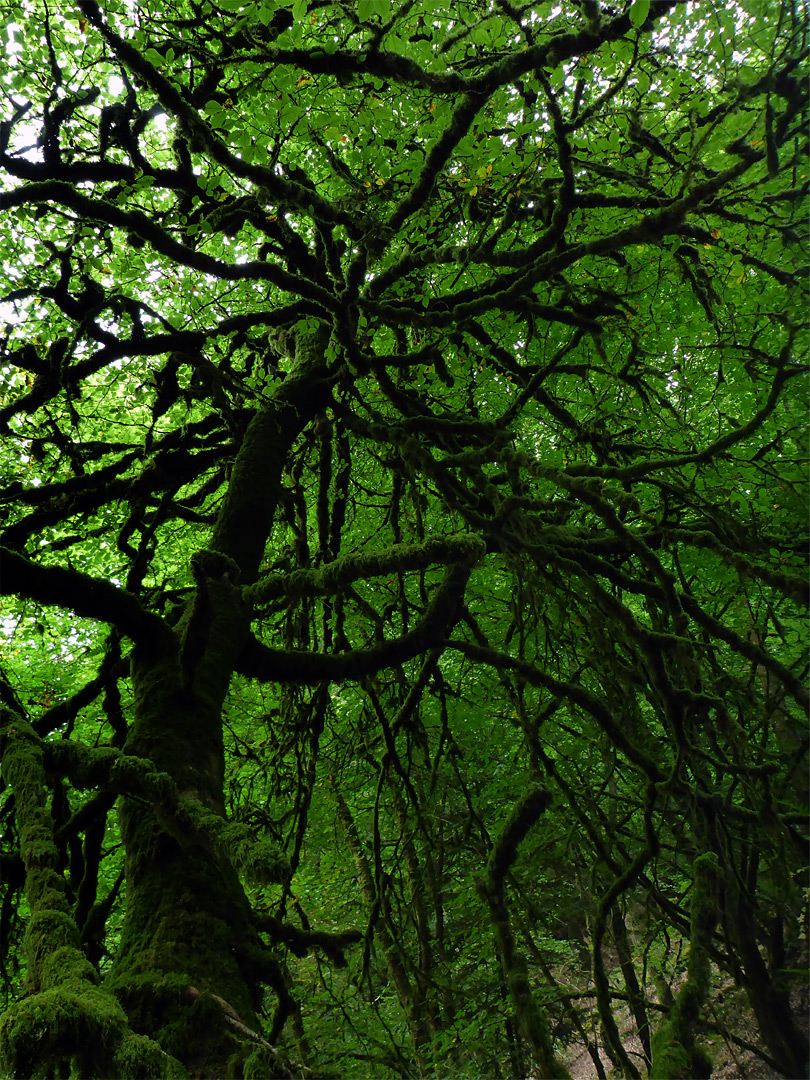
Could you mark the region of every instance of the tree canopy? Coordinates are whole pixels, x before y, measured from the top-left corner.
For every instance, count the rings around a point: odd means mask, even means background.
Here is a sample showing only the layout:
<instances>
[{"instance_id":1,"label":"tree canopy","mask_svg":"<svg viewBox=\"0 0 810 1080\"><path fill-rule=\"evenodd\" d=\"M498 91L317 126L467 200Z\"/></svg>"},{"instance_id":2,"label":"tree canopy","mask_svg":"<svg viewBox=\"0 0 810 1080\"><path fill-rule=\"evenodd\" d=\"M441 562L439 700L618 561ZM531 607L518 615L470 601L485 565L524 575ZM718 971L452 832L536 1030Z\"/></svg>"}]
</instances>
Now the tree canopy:
<instances>
[{"instance_id":1,"label":"tree canopy","mask_svg":"<svg viewBox=\"0 0 810 1080\"><path fill-rule=\"evenodd\" d=\"M2 851L0 1072L11 1077L566 1077L580 1051L599 1076L707 1077L721 1054L758 1054L775 1076L807 1076L807 1040L793 1000L807 944L806 522L807 25L795 0L569 2L333 0L0 0L4 46L0 132L0 451Z\"/></svg>"}]
</instances>

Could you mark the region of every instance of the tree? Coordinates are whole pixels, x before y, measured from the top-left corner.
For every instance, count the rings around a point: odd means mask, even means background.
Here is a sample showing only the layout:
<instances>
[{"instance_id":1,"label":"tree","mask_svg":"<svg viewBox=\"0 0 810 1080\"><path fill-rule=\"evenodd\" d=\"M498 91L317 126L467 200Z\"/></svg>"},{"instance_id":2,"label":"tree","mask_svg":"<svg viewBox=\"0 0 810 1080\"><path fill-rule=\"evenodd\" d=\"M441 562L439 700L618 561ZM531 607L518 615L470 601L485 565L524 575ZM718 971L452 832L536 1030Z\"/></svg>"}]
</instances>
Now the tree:
<instances>
[{"instance_id":1,"label":"tree","mask_svg":"<svg viewBox=\"0 0 810 1080\"><path fill-rule=\"evenodd\" d=\"M790 976L802 930L807 798L806 659L804 333L807 29L793 3L457 3L438 13L422 1L240 0L80 0L63 8L4 0L5 65L0 153L3 180L2 577L8 645L2 675L4 967L10 997L0 1023L4 1073L18 1077L354 1075L566 1075L560 1032L570 1027L605 1076L598 1044L622 1076L709 1076L709 1038L746 1041L714 1008L716 979L729 978L746 994L759 1033L754 1047L782 1076L806 1076L807 1045L790 1005Z\"/></svg>"}]
</instances>

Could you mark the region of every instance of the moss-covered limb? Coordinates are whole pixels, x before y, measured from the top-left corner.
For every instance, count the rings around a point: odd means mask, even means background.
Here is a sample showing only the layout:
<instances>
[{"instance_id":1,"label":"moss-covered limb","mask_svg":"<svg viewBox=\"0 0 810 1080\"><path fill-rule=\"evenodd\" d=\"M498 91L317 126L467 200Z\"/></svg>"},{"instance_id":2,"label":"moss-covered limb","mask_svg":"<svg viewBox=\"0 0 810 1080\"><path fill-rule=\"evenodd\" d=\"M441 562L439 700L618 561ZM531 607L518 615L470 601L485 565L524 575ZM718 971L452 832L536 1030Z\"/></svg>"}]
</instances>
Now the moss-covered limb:
<instances>
[{"instance_id":1,"label":"moss-covered limb","mask_svg":"<svg viewBox=\"0 0 810 1080\"><path fill-rule=\"evenodd\" d=\"M231 452L220 431L213 432L218 423L218 413L206 420L191 424L180 432L175 432L164 437L156 454L144 463L135 476L95 484L96 478L105 471L100 469L72 481L51 485L54 495L50 504L22 518L2 531L1 538L6 547L21 551L29 538L50 526L58 524L64 525L68 520L91 515L102 507L124 500L142 500L152 493L175 493L179 487L196 479L210 466L221 463ZM131 355L126 348L116 349L108 347L71 367L71 378L65 389L77 392L84 379L95 371L105 367L118 357ZM33 391L0 410L0 425L7 414L30 410L32 402L27 401ZM50 545L50 551L55 552L81 538L77 536ZM98 535L103 529L90 530L89 536ZM156 348L150 355L159 354L161 350ZM140 455L133 455L133 459L140 460ZM212 438L217 445L211 446Z\"/></svg>"},{"instance_id":2,"label":"moss-covered limb","mask_svg":"<svg viewBox=\"0 0 810 1080\"><path fill-rule=\"evenodd\" d=\"M436 991L434 975L434 940L425 888L425 876L413 839L413 828L409 823L407 806L394 781L389 785L401 836L411 909L413 913L418 945L418 958L414 968L414 982L422 1004L422 1010L431 1033L435 1034L443 1027L439 1000ZM414 807L419 820L419 827L424 830L422 816L417 803ZM416 794L409 779L409 796L413 800ZM426 852L426 862L430 863L430 855Z\"/></svg>"},{"instance_id":3,"label":"moss-covered limb","mask_svg":"<svg viewBox=\"0 0 810 1080\"><path fill-rule=\"evenodd\" d=\"M151 800L128 798L119 801L120 827L126 853L127 905L121 940L108 981L127 1011L134 1029L150 1033L165 1051L192 1067L222 1076L232 1055L240 1050L240 1034L206 1007L212 995L230 1003L247 1029L257 1033L265 987L270 986L279 1000L275 1023L279 1029L295 1006L269 950L263 945L235 865L239 863L250 876L264 882L286 875L287 865L273 846L260 843L247 827L225 820L222 788L224 768L221 706L228 689L234 661L249 626L250 613L234 581L238 553L213 542L196 560L195 567L208 610L194 627L194 605L185 611L175 630L182 644L189 629L202 632L182 665L183 649L152 661L135 653L132 666L136 716L116 770L149 755L151 768L167 780ZM248 506L244 490L237 495L231 526ZM262 550L266 535L251 535L244 550ZM257 491L265 486L257 460L250 460ZM200 999L188 1000L188 987L199 989ZM271 459L266 468L275 476L275 462Z\"/></svg>"},{"instance_id":4,"label":"moss-covered limb","mask_svg":"<svg viewBox=\"0 0 810 1080\"><path fill-rule=\"evenodd\" d=\"M344 427L353 433L386 445L404 445L415 436L443 446L461 446L476 447L489 456L486 460L492 463L494 447L507 444L509 437L504 431L513 414L497 422L469 418L464 413L454 412L438 416L426 410L423 402L414 395L395 383L380 365L381 373L377 377L380 387L399 413L395 423L355 392L352 396L362 404L362 414L337 400L333 406L333 411Z\"/></svg>"},{"instance_id":5,"label":"moss-covered limb","mask_svg":"<svg viewBox=\"0 0 810 1080\"><path fill-rule=\"evenodd\" d=\"M597 1005L606 1050L611 1060L623 1075L639 1080L640 1073L629 1057L624 1047L623 1041L614 1017L611 1005L611 993L602 953L602 945L606 931L606 920L608 908L603 901L597 909L592 930L592 967Z\"/></svg>"},{"instance_id":6,"label":"moss-covered limb","mask_svg":"<svg viewBox=\"0 0 810 1080\"><path fill-rule=\"evenodd\" d=\"M605 42L617 40L637 30L626 13L605 21L595 28L553 37L550 43L543 42L510 55L481 74L469 76L454 70L442 71L428 70L408 56L379 48L379 39L365 51L336 50L333 54L301 48L289 48L263 43L253 57L256 62L279 67L292 66L316 74L324 74L345 79L364 77L374 77L393 81L405 87L425 88L435 93L454 95L506 85L539 67L550 68L567 60L594 51ZM648 32L673 5L674 0L654 0L641 30ZM82 8L88 12L98 10L94 0L83 0ZM236 159L237 164L260 171L258 166L250 166ZM149 82L153 89L162 84Z\"/></svg>"},{"instance_id":7,"label":"moss-covered limb","mask_svg":"<svg viewBox=\"0 0 810 1080\"><path fill-rule=\"evenodd\" d=\"M7 1076L25 1078L43 1075L52 1063L78 1061L80 1075L97 1076L112 1075L115 1053L129 1032L125 1013L113 996L99 986L97 972L81 950L78 927L70 912L63 879L58 871L59 857L46 800L46 771L44 746L29 724L9 711L3 710L0 740L5 778L14 792L20 829L21 855L26 869L25 891L30 913L24 941L28 960L27 978L30 995L7 1009L0 1021L0 1070ZM144 1075L144 1059L158 1050L149 1040L143 1040L128 1076ZM167 1062L165 1070L153 1073L157 1076L180 1076L179 1065Z\"/></svg>"},{"instance_id":8,"label":"moss-covered limb","mask_svg":"<svg viewBox=\"0 0 810 1080\"><path fill-rule=\"evenodd\" d=\"M45 711L33 724L35 731L39 734L44 736L61 727L66 727L68 735L72 730L72 726L81 709L92 703L104 690L107 678L100 672L95 678L91 680L67 700L61 701Z\"/></svg>"},{"instance_id":9,"label":"moss-covered limb","mask_svg":"<svg viewBox=\"0 0 810 1080\"><path fill-rule=\"evenodd\" d=\"M282 468L293 442L309 421L330 404L334 376L327 373L325 362L326 333L320 332L299 334L296 343L295 366L264 407L253 416L235 460L227 493L212 536L210 547L231 557L239 565L242 583L250 584L255 581L281 492Z\"/></svg>"},{"instance_id":10,"label":"moss-covered limb","mask_svg":"<svg viewBox=\"0 0 810 1080\"><path fill-rule=\"evenodd\" d=\"M74 911L74 917L79 928L83 932L90 913L97 900L99 881L99 873L103 856L103 847L108 813L114 807L115 797L112 793L104 793L102 797L89 801L94 804L94 813L89 814L85 820L82 850L82 870L76 893L76 903Z\"/></svg>"},{"instance_id":11,"label":"moss-covered limb","mask_svg":"<svg viewBox=\"0 0 810 1080\"><path fill-rule=\"evenodd\" d=\"M198 150L204 150L215 161L234 175L256 184L281 204L312 213L322 222L352 224L351 218L338 210L314 190L282 177L274 169L249 162L231 152L187 99L133 44L117 33L103 18L97 0L80 0L79 6L90 21L102 34L112 50L127 68L153 91L169 114L176 118L181 128ZM288 281L298 280L292 274L287 274Z\"/></svg>"},{"instance_id":12,"label":"moss-covered limb","mask_svg":"<svg viewBox=\"0 0 810 1080\"><path fill-rule=\"evenodd\" d=\"M359 680L384 668L398 666L440 644L461 602L471 568L467 565L453 565L448 570L442 584L436 591L423 617L415 627L397 639L364 649L358 649L335 655L297 650L270 649L253 638L249 640L238 660L236 670L260 681L309 685L325 681L336 682Z\"/></svg>"},{"instance_id":13,"label":"moss-covered limb","mask_svg":"<svg viewBox=\"0 0 810 1080\"><path fill-rule=\"evenodd\" d=\"M169 775L157 769L152 761L126 754L112 747L93 748L73 741L44 741L35 736L41 753L46 775L65 776L76 790L107 790L116 794L137 796L159 806L170 808L178 802L177 788ZM76 828L81 827L85 811L80 811L74 823Z\"/></svg>"},{"instance_id":14,"label":"moss-covered limb","mask_svg":"<svg viewBox=\"0 0 810 1080\"><path fill-rule=\"evenodd\" d=\"M619 251L631 245L654 242L679 231L686 216L749 169L752 162L746 159L719 173L709 181L696 185L687 193L674 198L663 208L646 216L640 221L593 240L538 257L532 244L489 256L491 268L507 266L520 268L515 272L493 275L473 288L436 296L423 307L409 304L377 303L363 305L370 313L395 326L447 327L456 325L493 309L510 310L525 304L525 298L540 282L548 281L585 258ZM563 321L582 325L583 319L574 320L569 311ZM557 319L557 314L553 309L547 312L550 319Z\"/></svg>"},{"instance_id":15,"label":"moss-covered limb","mask_svg":"<svg viewBox=\"0 0 810 1080\"><path fill-rule=\"evenodd\" d=\"M439 174L443 169L458 144L467 132L479 111L485 106L488 97L496 87L464 95L458 102L443 132L432 144L420 173L406 194L399 202L384 225L384 239L394 236L408 218L419 210L429 198Z\"/></svg>"},{"instance_id":16,"label":"moss-covered limb","mask_svg":"<svg viewBox=\"0 0 810 1080\"><path fill-rule=\"evenodd\" d=\"M281 289L314 301L327 311L336 307L336 301L329 293L302 275L293 275L270 262L253 261L243 264L228 263L181 243L151 217L139 210L125 210L113 203L84 193L76 187L60 180L44 180L29 183L13 190L0 194L0 207L7 209L17 206L51 203L71 209L84 218L101 222L147 241L156 252L169 258L174 264L191 268L213 277L228 280L251 280L272 282Z\"/></svg>"},{"instance_id":17,"label":"moss-covered limb","mask_svg":"<svg viewBox=\"0 0 810 1080\"><path fill-rule=\"evenodd\" d=\"M62 521L78 513L90 512L117 498L125 498L132 484L131 480L117 478L118 474L126 471L140 456L136 453L129 453L119 459L112 465L93 470L81 477L25 490L19 494L18 501L36 507L33 512L20 518L2 530L2 543L15 550L22 550L30 537L44 528ZM49 388L38 386L0 409L0 431L12 416L21 412L35 411L42 403L60 393L61 385L55 384ZM123 347L119 355L128 355Z\"/></svg>"},{"instance_id":18,"label":"moss-covered limb","mask_svg":"<svg viewBox=\"0 0 810 1080\"><path fill-rule=\"evenodd\" d=\"M659 851L660 843L655 829L653 816L658 794L655 783L647 785L644 809L644 823L647 844L614 879L601 897L597 906L593 926L592 958L597 1004L608 1053L611 1059L624 1074L633 1077L639 1077L638 1071L627 1055L611 1006L611 994L602 954L602 944L607 928L607 919L620 897L635 885L642 876L646 866ZM643 1001L628 951L629 971L623 969L640 1033L648 1030ZM635 996L629 988L635 984Z\"/></svg>"},{"instance_id":19,"label":"moss-covered limb","mask_svg":"<svg viewBox=\"0 0 810 1080\"><path fill-rule=\"evenodd\" d=\"M515 807L494 845L487 864L486 879L479 882L479 891L489 908L499 954L522 1036L529 1045L535 1065L535 1075L544 1078L568 1078L569 1074L554 1055L551 1039L545 1019L531 990L526 963L516 947L505 897L505 876L517 856L518 846L529 830L550 804L551 798L546 790L536 785L531 785Z\"/></svg>"},{"instance_id":20,"label":"moss-covered limb","mask_svg":"<svg viewBox=\"0 0 810 1080\"><path fill-rule=\"evenodd\" d=\"M551 803L551 794L539 785L531 785L517 803L494 845L487 864L487 879L489 888L497 891L503 889L505 876L517 856L518 846L539 818L548 808Z\"/></svg>"},{"instance_id":21,"label":"moss-covered limb","mask_svg":"<svg viewBox=\"0 0 810 1080\"><path fill-rule=\"evenodd\" d=\"M388 923L381 909L373 869L366 854L349 806L333 780L332 784L337 806L337 816L346 837L354 862L363 899L371 920L369 930L376 937L385 956L387 965L401 1005L406 1015L412 1034L417 1061L423 1070L422 1050L429 1038L420 1013L420 1004ZM367 962L371 941L369 937L364 966Z\"/></svg>"},{"instance_id":22,"label":"moss-covered limb","mask_svg":"<svg viewBox=\"0 0 810 1080\"><path fill-rule=\"evenodd\" d=\"M74 976L61 980L61 984L35 993L11 1006L0 1019L0 1067L4 1076L25 1079L50 1075L48 1069L80 1059L88 1071L81 1075L100 1076L106 1074L105 1064L110 1062L115 1048L126 1028L126 1017L115 998L87 980Z\"/></svg>"},{"instance_id":23,"label":"moss-covered limb","mask_svg":"<svg viewBox=\"0 0 810 1080\"><path fill-rule=\"evenodd\" d=\"M757 565L750 557L750 552L739 552L728 547L715 534L704 529L666 528L667 539L681 544L710 550L726 564L733 567L741 579L750 579L762 581L789 599L805 607L810 606L810 583L807 578L773 570L766 566ZM652 537L648 538L648 543L661 544L664 530L656 530ZM777 540L771 538L770 546L780 547Z\"/></svg>"},{"instance_id":24,"label":"moss-covered limb","mask_svg":"<svg viewBox=\"0 0 810 1080\"><path fill-rule=\"evenodd\" d=\"M171 630L160 617L145 610L134 596L109 582L66 567L40 565L4 546L0 551L0 594L13 595L35 600L45 605L64 607L81 616L97 619L114 625L151 655L171 640Z\"/></svg>"},{"instance_id":25,"label":"moss-covered limb","mask_svg":"<svg viewBox=\"0 0 810 1080\"><path fill-rule=\"evenodd\" d=\"M179 1061L161 1049L159 1045L147 1036L128 1031L119 1042L112 1058L112 1067L111 1074L122 1080L141 1080L145 1077L156 1080L184 1080L189 1075Z\"/></svg>"},{"instance_id":26,"label":"moss-covered limb","mask_svg":"<svg viewBox=\"0 0 810 1080\"><path fill-rule=\"evenodd\" d=\"M551 1039L545 1019L532 992L524 959L517 951L510 923L508 909L502 892L494 892L486 885L481 886L489 907L499 954L521 1034L529 1046L534 1064L533 1075L544 1080L555 1078L570 1080L570 1075L554 1053Z\"/></svg>"},{"instance_id":27,"label":"moss-covered limb","mask_svg":"<svg viewBox=\"0 0 810 1080\"><path fill-rule=\"evenodd\" d=\"M690 946L686 982L679 992L667 1017L658 1027L652 1039L652 1075L658 1080L681 1080L686 1077L701 1080L711 1075L712 1063L705 1050L696 1043L695 1031L701 1009L711 989L711 963L708 948L717 920L721 881L721 876L718 858L714 853L708 852L697 857L694 862L694 879L691 903L691 923Z\"/></svg>"},{"instance_id":28,"label":"moss-covered limb","mask_svg":"<svg viewBox=\"0 0 810 1080\"><path fill-rule=\"evenodd\" d=\"M78 929L72 917L63 879L59 871L60 859L54 835L53 823L47 804L45 763L42 743L28 723L8 710L3 710L0 743L5 778L14 793L20 836L20 854L25 867L25 891L31 913L26 934L26 950L28 954L28 985L35 991L50 989L61 981L59 967L53 968L52 957L59 951L65 965L65 972L94 986L98 979L80 950Z\"/></svg>"},{"instance_id":29,"label":"moss-covered limb","mask_svg":"<svg viewBox=\"0 0 810 1080\"><path fill-rule=\"evenodd\" d=\"M320 949L336 967L344 967L347 963L345 952L346 948L361 941L363 936L360 931L349 930L337 933L330 933L322 931L303 930L268 915L256 916L256 924L261 931L267 933L273 941L282 943L295 955L301 957L307 955L314 949Z\"/></svg>"},{"instance_id":30,"label":"moss-covered limb","mask_svg":"<svg viewBox=\"0 0 810 1080\"><path fill-rule=\"evenodd\" d=\"M282 596L290 600L305 596L327 596L356 581L398 572L422 569L441 564L478 561L485 553L485 543L478 537L463 534L430 538L421 544L402 544L392 545L384 551L348 555L314 570L299 570L282 577L266 578L244 591L245 599L254 606L271 601Z\"/></svg>"},{"instance_id":31,"label":"moss-covered limb","mask_svg":"<svg viewBox=\"0 0 810 1080\"><path fill-rule=\"evenodd\" d=\"M228 859L252 881L265 884L282 880L288 871L288 861L275 843L256 836L249 827L239 822L227 821L197 800L183 796L169 775L156 769L152 762L125 754L113 748L91 748L72 742L41 743L37 738L46 775L66 775L77 790L101 789L109 793L140 799L151 804L162 825L183 845L213 847L222 858ZM86 825L87 811L83 808L67 826Z\"/></svg>"},{"instance_id":32,"label":"moss-covered limb","mask_svg":"<svg viewBox=\"0 0 810 1080\"><path fill-rule=\"evenodd\" d=\"M805 710L810 709L810 695L800 679L785 666L754 642L741 636L704 610L695 599L684 594L682 600L684 608L692 619L715 637L725 642L736 652L764 668L777 677L798 704Z\"/></svg>"},{"instance_id":33,"label":"moss-covered limb","mask_svg":"<svg viewBox=\"0 0 810 1080\"><path fill-rule=\"evenodd\" d=\"M256 836L254 830L240 822L227 822L204 806L199 804L185 809L188 817L200 831L213 840L221 857L226 858L252 882L264 885L278 883L286 879L289 873L289 860L278 845L266 836Z\"/></svg>"}]
</instances>

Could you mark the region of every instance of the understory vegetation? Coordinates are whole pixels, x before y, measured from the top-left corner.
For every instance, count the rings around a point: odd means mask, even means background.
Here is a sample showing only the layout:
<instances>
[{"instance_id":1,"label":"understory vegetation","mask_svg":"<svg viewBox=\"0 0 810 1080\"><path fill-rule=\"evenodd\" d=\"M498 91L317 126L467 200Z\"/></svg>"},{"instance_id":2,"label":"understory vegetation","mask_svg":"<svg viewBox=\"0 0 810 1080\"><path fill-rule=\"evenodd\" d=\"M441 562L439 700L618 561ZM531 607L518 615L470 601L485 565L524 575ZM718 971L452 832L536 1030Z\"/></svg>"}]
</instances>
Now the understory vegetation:
<instances>
[{"instance_id":1,"label":"understory vegetation","mask_svg":"<svg viewBox=\"0 0 810 1080\"><path fill-rule=\"evenodd\" d=\"M18 1078L710 1077L808 1075L806 1005L808 917L807 550L807 10L794 0L563 2L380 0L0 0L0 534L1 966L0 1075Z\"/></svg>"}]
</instances>

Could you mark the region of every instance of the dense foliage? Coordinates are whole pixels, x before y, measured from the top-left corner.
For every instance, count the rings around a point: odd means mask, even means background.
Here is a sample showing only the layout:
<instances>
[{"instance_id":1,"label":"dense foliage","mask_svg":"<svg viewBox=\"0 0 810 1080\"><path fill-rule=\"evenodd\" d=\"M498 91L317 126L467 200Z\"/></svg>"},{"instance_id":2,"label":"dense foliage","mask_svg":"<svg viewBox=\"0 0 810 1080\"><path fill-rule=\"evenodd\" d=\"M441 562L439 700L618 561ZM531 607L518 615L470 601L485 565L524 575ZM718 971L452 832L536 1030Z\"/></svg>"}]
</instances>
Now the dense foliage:
<instances>
[{"instance_id":1,"label":"dense foliage","mask_svg":"<svg viewBox=\"0 0 810 1080\"><path fill-rule=\"evenodd\" d=\"M807 27L794 0L572 2L331 0L2 0L0 475L2 518L3 977L0 1072L13 1077L567 1076L579 1052L599 1076L704 1077L720 1055L759 1054L773 1075L806 1076L807 1042L793 1000L807 938L806 527Z\"/></svg>"}]
</instances>

